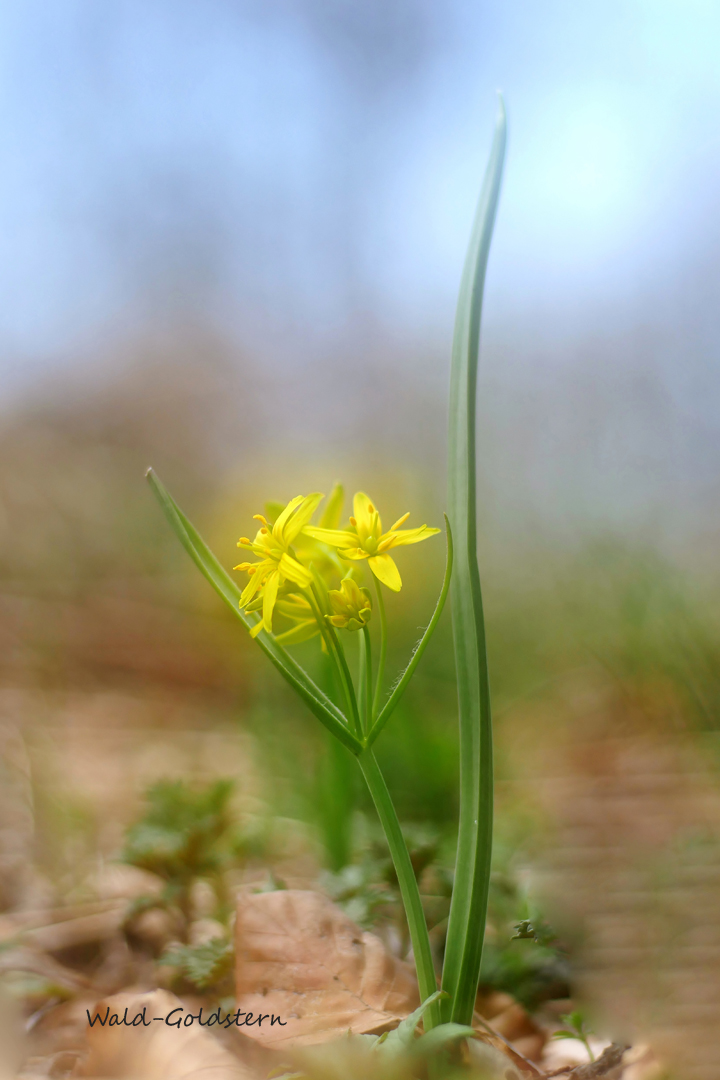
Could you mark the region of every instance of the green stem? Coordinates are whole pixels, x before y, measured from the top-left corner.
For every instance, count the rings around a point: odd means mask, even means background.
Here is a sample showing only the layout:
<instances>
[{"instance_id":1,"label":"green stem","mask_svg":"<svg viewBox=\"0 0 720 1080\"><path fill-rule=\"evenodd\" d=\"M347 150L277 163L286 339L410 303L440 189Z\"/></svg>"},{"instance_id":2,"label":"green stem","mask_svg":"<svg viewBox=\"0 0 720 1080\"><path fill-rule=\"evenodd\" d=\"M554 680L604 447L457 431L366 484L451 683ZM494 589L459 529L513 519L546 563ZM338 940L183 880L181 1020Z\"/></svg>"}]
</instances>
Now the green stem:
<instances>
[{"instance_id":1,"label":"green stem","mask_svg":"<svg viewBox=\"0 0 720 1080\"><path fill-rule=\"evenodd\" d=\"M359 672L360 683L364 688L362 696L364 707L359 710L363 719L365 735L369 732L372 722L372 651L370 634L367 626L363 626L362 633L362 644L361 655L364 661L364 671Z\"/></svg>"},{"instance_id":2,"label":"green stem","mask_svg":"<svg viewBox=\"0 0 720 1080\"><path fill-rule=\"evenodd\" d=\"M378 600L378 609L380 617L380 649L375 691L372 708L372 719L376 718L379 712L383 685L387 648L387 623L381 583L373 574Z\"/></svg>"},{"instance_id":3,"label":"green stem","mask_svg":"<svg viewBox=\"0 0 720 1080\"><path fill-rule=\"evenodd\" d=\"M362 731L356 696L352 679L341 643L339 642L332 626L323 616L322 607L315 585L311 584L307 594L320 630L328 648L329 653L335 662L348 709L351 716L358 737L362 738Z\"/></svg>"},{"instance_id":4,"label":"green stem","mask_svg":"<svg viewBox=\"0 0 720 1080\"><path fill-rule=\"evenodd\" d=\"M358 662L357 691L358 709L361 720L363 735L367 735L367 729L366 713L367 709L366 702L367 697L366 686L367 648L365 637L361 632L358 636Z\"/></svg>"},{"instance_id":5,"label":"green stem","mask_svg":"<svg viewBox=\"0 0 720 1080\"><path fill-rule=\"evenodd\" d=\"M391 797L372 750L367 749L357 757L358 761L377 811L386 837L397 876L409 928L416 968L421 1000L425 1000L437 991L437 982L433 964L429 937L417 882L408 851ZM428 1010L425 1021L426 1031L440 1023L438 1004L433 1004Z\"/></svg>"}]
</instances>

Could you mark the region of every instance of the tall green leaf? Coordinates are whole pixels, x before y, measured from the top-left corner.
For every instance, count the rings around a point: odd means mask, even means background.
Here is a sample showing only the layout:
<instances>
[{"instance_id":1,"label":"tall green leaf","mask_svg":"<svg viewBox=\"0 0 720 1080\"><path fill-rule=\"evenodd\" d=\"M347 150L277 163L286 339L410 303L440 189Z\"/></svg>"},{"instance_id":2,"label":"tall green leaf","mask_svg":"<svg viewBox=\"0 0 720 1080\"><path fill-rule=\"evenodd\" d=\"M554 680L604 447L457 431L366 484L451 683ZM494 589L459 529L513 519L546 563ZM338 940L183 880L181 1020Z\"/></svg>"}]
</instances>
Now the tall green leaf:
<instances>
[{"instance_id":1,"label":"tall green leaf","mask_svg":"<svg viewBox=\"0 0 720 1080\"><path fill-rule=\"evenodd\" d=\"M492 728L483 608L477 556L476 491L476 394L481 312L486 267L499 196L506 141L505 109L501 97L492 148L473 227L461 283L454 332L451 375L448 460L448 509L455 545L455 559L451 595L460 720L460 818L455 880L448 930L442 985L451 999L441 1005L444 1018L462 1024L470 1024L478 984L487 906L492 845L493 799Z\"/></svg>"},{"instance_id":2,"label":"tall green leaf","mask_svg":"<svg viewBox=\"0 0 720 1080\"><path fill-rule=\"evenodd\" d=\"M239 602L241 591L176 504L151 468L146 475L151 487L161 506L167 519L183 546L206 578L226 604L247 630L251 629L253 624L240 609ZM318 719L342 742L356 755L362 750L362 744L349 729L342 713L277 641L265 631L261 631L255 641L285 679L292 686Z\"/></svg>"}]
</instances>

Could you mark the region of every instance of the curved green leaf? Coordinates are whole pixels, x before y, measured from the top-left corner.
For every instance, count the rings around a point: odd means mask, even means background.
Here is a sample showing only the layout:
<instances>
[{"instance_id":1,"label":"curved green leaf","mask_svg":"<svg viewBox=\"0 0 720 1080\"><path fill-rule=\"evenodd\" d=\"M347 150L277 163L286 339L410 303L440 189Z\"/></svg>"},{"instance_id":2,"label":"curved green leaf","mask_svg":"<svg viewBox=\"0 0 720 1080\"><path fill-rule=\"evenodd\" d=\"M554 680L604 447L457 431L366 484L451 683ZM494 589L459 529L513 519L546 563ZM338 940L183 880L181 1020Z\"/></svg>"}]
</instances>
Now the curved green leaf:
<instances>
[{"instance_id":1,"label":"curved green leaf","mask_svg":"<svg viewBox=\"0 0 720 1080\"><path fill-rule=\"evenodd\" d=\"M398 1026L387 1034L383 1042L383 1047L385 1051L401 1052L409 1050L415 1041L415 1032L418 1024L430 1006L443 997L447 996L443 991L437 990L432 994L413 1012L409 1016L402 1020Z\"/></svg>"},{"instance_id":2,"label":"curved green leaf","mask_svg":"<svg viewBox=\"0 0 720 1080\"><path fill-rule=\"evenodd\" d=\"M437 1026L417 1039L411 1048L415 1055L424 1056L437 1052L462 1039L477 1037L477 1033L471 1026L448 1022Z\"/></svg>"}]
</instances>

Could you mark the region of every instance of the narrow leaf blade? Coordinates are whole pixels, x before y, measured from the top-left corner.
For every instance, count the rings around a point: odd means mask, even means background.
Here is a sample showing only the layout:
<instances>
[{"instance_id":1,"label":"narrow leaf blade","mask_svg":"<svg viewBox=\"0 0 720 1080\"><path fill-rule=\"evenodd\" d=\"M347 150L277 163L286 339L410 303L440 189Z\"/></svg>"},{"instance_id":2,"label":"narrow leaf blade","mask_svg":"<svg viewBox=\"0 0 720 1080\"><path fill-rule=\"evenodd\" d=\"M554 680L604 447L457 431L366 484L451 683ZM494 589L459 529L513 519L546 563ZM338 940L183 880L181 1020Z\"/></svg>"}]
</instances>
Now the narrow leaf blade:
<instances>
[{"instance_id":1,"label":"narrow leaf blade","mask_svg":"<svg viewBox=\"0 0 720 1080\"><path fill-rule=\"evenodd\" d=\"M384 1048L393 1051L401 1052L410 1048L415 1040L415 1029L429 1007L442 997L445 996L442 991L438 990L427 998L418 1008L407 1017L394 1029L389 1032L383 1044Z\"/></svg>"},{"instance_id":2,"label":"narrow leaf blade","mask_svg":"<svg viewBox=\"0 0 720 1080\"><path fill-rule=\"evenodd\" d=\"M477 554L476 499L476 395L480 324L485 273L500 190L506 139L505 111L501 98L495 135L464 266L455 323L451 376L448 457L448 509L457 549L451 591L460 723L460 819L455 881L450 914L442 984L453 1001L442 1009L445 1018L466 1024L470 1022L477 989L486 916L492 842L493 793L492 734L484 621Z\"/></svg>"}]
</instances>

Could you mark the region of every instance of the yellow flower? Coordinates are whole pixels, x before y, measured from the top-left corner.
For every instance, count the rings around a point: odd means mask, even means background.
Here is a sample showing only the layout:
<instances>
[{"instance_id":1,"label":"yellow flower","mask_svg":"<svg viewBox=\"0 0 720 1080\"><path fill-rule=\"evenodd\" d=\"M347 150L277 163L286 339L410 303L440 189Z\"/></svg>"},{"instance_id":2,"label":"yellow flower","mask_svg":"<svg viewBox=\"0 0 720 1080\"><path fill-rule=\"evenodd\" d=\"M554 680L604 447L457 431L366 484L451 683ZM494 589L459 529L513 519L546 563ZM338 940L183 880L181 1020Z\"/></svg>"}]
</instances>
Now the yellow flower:
<instances>
[{"instance_id":1,"label":"yellow flower","mask_svg":"<svg viewBox=\"0 0 720 1080\"><path fill-rule=\"evenodd\" d=\"M394 591L400 591L402 583L399 572L393 559L388 552L395 547L417 543L438 533L439 529L425 526L404 530L398 528L409 518L409 512L402 516L387 532L383 533L379 513L365 493L359 491L354 497L353 506L354 516L350 518L350 527L345 530L329 529L305 524L304 534L339 549L339 553L344 559L359 560L367 559L373 574L383 583Z\"/></svg>"},{"instance_id":2,"label":"yellow flower","mask_svg":"<svg viewBox=\"0 0 720 1080\"><path fill-rule=\"evenodd\" d=\"M352 578L345 578L341 581L340 590L329 590L328 596L334 615L326 616L334 626L356 632L369 622L371 617L371 605L370 594L367 589L359 587Z\"/></svg>"},{"instance_id":3,"label":"yellow flower","mask_svg":"<svg viewBox=\"0 0 720 1080\"><path fill-rule=\"evenodd\" d=\"M272 526L262 514L253 516L262 523L253 541L241 536L237 546L251 551L261 560L255 563L243 562L233 569L248 571L250 579L241 596L239 606L247 610L258 610L257 600L262 596L262 620L251 629L250 634L254 637L263 629L272 632L272 617L280 586L287 580L302 588L308 588L312 581L312 573L298 561L290 547L309 521L323 496L319 492L304 497L298 495L283 508Z\"/></svg>"},{"instance_id":4,"label":"yellow flower","mask_svg":"<svg viewBox=\"0 0 720 1080\"><path fill-rule=\"evenodd\" d=\"M297 557L306 566L312 565L317 575L325 580L328 587L332 581L343 576L347 568L339 557L336 549L309 537L303 533L297 537L294 545ZM336 482L321 513L318 527L337 530L339 526L344 502L344 490L341 484Z\"/></svg>"}]
</instances>

